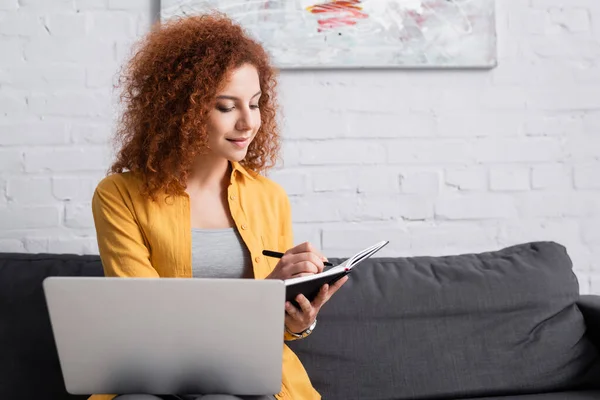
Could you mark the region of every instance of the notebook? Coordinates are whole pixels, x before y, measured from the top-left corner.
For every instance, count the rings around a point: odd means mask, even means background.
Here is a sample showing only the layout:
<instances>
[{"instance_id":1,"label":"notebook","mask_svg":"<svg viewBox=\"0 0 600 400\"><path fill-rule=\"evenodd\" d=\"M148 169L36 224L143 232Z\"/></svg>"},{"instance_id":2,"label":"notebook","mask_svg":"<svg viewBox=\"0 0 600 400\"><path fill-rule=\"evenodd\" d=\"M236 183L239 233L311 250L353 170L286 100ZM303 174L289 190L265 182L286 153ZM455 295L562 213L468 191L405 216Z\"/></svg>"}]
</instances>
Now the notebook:
<instances>
[{"instance_id":1,"label":"notebook","mask_svg":"<svg viewBox=\"0 0 600 400\"><path fill-rule=\"evenodd\" d=\"M288 279L284 281L286 289L286 300L297 306L295 299L298 294L303 294L311 303L318 294L321 287L325 284L331 285L347 275L351 273L352 269L376 253L389 243L389 241L381 241L357 253L339 265L331 267L323 272L317 274L295 278Z\"/></svg>"}]
</instances>

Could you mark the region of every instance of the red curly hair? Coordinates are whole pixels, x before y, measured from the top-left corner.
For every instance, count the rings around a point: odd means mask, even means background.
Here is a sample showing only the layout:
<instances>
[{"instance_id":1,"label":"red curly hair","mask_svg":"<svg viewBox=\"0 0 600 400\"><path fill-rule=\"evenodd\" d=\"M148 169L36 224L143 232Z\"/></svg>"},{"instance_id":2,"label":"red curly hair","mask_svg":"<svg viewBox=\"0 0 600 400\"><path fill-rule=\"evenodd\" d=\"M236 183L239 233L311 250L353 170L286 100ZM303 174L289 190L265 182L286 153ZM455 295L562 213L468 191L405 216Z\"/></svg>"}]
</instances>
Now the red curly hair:
<instances>
[{"instance_id":1,"label":"red curly hair","mask_svg":"<svg viewBox=\"0 0 600 400\"><path fill-rule=\"evenodd\" d=\"M278 126L276 122L275 73L266 52L260 44L248 36L241 27L223 14L213 13L204 15L174 19L161 25L155 25L149 34L137 44L133 57L125 66L118 83L124 87L120 99L126 105L115 135L116 144L119 149L116 160L110 168L109 173L119 173L128 170L141 175L144 181L142 193L154 199L159 191L170 195L183 193L194 158L206 151L208 140L207 123L210 110L215 107L217 92L233 70L245 64L251 64L257 69L262 93L259 103L262 124L248 150L246 157L241 163L247 168L258 173L270 168L276 163L280 146Z\"/></svg>"}]
</instances>

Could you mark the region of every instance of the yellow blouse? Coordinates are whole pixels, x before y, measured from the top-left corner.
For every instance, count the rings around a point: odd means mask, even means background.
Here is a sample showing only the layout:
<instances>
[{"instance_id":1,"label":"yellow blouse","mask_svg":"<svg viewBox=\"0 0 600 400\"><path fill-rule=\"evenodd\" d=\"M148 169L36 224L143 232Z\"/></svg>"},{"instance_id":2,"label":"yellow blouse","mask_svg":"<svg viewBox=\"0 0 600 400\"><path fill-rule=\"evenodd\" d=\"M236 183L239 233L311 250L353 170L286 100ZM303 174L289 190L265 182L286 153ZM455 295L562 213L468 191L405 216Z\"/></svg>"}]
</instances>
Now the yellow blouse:
<instances>
[{"instance_id":1,"label":"yellow blouse","mask_svg":"<svg viewBox=\"0 0 600 400\"><path fill-rule=\"evenodd\" d=\"M190 200L187 194L176 196L159 196L157 202L140 195L141 179L132 172L109 175L98 184L92 200L92 208L101 259L106 276L131 277L167 277L192 278L191 257L191 229ZM283 252L293 246L293 235L289 200L284 190L271 180L246 169L234 162L232 166L231 182L228 188L228 202L233 219L251 255L255 279L264 279L275 267L277 260L262 256L262 249L272 249ZM281 391L275 396L280 400L316 400L322 398L313 387L301 362L288 346L284 344L282 384ZM91 400L110 400L116 395L92 395ZM292 340L291 336L285 335L284 340Z\"/></svg>"}]
</instances>

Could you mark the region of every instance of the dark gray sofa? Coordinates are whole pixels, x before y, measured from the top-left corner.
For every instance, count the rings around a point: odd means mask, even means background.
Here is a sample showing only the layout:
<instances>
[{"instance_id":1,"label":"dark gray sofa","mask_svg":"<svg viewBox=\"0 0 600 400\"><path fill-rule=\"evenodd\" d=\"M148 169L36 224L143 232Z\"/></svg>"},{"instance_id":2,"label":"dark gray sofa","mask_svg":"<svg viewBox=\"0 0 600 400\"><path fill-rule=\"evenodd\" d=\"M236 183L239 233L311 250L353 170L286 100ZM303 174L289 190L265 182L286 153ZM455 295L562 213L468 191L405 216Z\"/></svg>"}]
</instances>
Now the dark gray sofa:
<instances>
[{"instance_id":1,"label":"dark gray sofa","mask_svg":"<svg viewBox=\"0 0 600 400\"><path fill-rule=\"evenodd\" d=\"M544 400L600 400L600 296L579 296L578 284L565 248L551 241L524 244L488 253L440 257L378 258L362 263L352 274L348 283L321 311L317 329L308 339L289 343L301 359L324 399L459 399L466 398ZM69 399L86 397L69 395L65 392L43 295L41 283L46 276L102 276L101 265L98 256L0 253L0 399Z\"/></svg>"}]
</instances>

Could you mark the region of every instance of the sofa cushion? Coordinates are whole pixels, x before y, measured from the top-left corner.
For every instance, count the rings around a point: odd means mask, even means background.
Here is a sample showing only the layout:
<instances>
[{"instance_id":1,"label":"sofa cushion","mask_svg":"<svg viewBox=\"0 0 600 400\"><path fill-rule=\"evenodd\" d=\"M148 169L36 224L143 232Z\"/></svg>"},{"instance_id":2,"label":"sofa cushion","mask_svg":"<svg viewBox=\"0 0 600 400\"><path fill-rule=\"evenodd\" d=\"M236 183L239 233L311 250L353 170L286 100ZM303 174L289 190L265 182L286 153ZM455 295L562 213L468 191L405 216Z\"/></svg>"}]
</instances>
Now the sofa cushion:
<instances>
[{"instance_id":1,"label":"sofa cushion","mask_svg":"<svg viewBox=\"0 0 600 400\"><path fill-rule=\"evenodd\" d=\"M578 305L585 319L587 328L588 335L600 351L600 295L582 295L578 301Z\"/></svg>"},{"instance_id":2,"label":"sofa cushion","mask_svg":"<svg viewBox=\"0 0 600 400\"><path fill-rule=\"evenodd\" d=\"M399 399L454 398L567 390L591 381L590 373L598 357L597 351L586 336L584 320L576 304L579 297L578 281L572 271L572 264L564 247L553 242L538 242L514 246L495 252L438 257L386 258L368 260L353 271L348 282L321 310L318 327L309 338L289 343L307 369L314 385L326 399Z\"/></svg>"},{"instance_id":3,"label":"sofa cushion","mask_svg":"<svg viewBox=\"0 0 600 400\"><path fill-rule=\"evenodd\" d=\"M50 255L40 254L36 255L0 253L0 322L0 345L2 349L0 360L0 399L85 399L87 396L71 396L66 393L47 310L42 285L43 279L48 276L102 276L103 272L99 256Z\"/></svg>"},{"instance_id":4,"label":"sofa cushion","mask_svg":"<svg viewBox=\"0 0 600 400\"><path fill-rule=\"evenodd\" d=\"M600 390L594 390L592 391L575 391L541 394L523 395L509 396L495 397L475 398L470 400L596 400L600 399Z\"/></svg>"}]
</instances>

